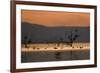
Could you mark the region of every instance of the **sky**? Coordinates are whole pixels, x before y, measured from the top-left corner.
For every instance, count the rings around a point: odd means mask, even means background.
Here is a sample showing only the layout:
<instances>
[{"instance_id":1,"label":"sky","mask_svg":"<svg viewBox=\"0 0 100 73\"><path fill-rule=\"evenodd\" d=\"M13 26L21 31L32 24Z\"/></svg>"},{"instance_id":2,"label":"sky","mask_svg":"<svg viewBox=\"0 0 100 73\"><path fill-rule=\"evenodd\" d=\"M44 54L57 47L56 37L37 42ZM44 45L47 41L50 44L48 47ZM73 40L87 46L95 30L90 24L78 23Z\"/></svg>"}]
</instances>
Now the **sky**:
<instances>
[{"instance_id":1,"label":"sky","mask_svg":"<svg viewBox=\"0 0 100 73\"><path fill-rule=\"evenodd\" d=\"M66 12L58 11L60 12L52 11L46 11L32 10L22 10L21 13L21 20L22 22L26 22L34 24L37 24L49 27L53 27L64 26L71 27L73 26L76 27L74 26L78 27L76 26L81 27L89 27L90 23L90 14L89 13L85 13L73 12Z\"/></svg>"}]
</instances>

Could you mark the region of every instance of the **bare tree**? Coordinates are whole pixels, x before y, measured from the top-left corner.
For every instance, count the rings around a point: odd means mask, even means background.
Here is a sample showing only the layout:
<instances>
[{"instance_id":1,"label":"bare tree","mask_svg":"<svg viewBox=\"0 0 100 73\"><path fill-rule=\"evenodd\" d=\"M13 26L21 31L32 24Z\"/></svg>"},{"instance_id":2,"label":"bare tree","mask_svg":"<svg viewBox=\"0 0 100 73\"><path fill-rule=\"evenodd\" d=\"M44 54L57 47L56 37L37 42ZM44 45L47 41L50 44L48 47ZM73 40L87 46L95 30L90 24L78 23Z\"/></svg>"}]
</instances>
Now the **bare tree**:
<instances>
[{"instance_id":1,"label":"bare tree","mask_svg":"<svg viewBox=\"0 0 100 73\"><path fill-rule=\"evenodd\" d=\"M69 34L67 38L69 39L69 42L66 43L69 44L72 48L74 41L75 43L75 39L76 41L79 36L77 28L75 31L74 29L74 33L72 32Z\"/></svg>"},{"instance_id":2,"label":"bare tree","mask_svg":"<svg viewBox=\"0 0 100 73\"><path fill-rule=\"evenodd\" d=\"M24 42L25 48L28 48L29 47L28 44L32 43L30 35L25 35L24 38Z\"/></svg>"},{"instance_id":3,"label":"bare tree","mask_svg":"<svg viewBox=\"0 0 100 73\"><path fill-rule=\"evenodd\" d=\"M27 41L28 37L26 36L24 36L24 42L25 48L28 48L27 43Z\"/></svg>"},{"instance_id":4,"label":"bare tree","mask_svg":"<svg viewBox=\"0 0 100 73\"><path fill-rule=\"evenodd\" d=\"M62 42L63 44L63 39L64 38L60 37L59 36L57 46L59 47Z\"/></svg>"}]
</instances>

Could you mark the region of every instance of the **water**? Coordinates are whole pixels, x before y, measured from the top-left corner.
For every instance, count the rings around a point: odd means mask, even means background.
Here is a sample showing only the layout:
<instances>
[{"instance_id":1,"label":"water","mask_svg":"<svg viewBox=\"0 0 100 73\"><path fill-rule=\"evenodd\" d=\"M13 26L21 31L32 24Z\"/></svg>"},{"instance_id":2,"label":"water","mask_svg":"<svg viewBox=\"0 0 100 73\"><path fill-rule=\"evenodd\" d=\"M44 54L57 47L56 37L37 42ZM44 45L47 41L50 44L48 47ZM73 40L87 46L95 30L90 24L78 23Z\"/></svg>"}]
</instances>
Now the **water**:
<instances>
[{"instance_id":1,"label":"water","mask_svg":"<svg viewBox=\"0 0 100 73\"><path fill-rule=\"evenodd\" d=\"M54 61L61 61L74 60L85 60L90 59L90 50L77 50L75 51L42 51L28 52L22 52L21 55L21 61L22 63L29 62L41 62Z\"/></svg>"}]
</instances>

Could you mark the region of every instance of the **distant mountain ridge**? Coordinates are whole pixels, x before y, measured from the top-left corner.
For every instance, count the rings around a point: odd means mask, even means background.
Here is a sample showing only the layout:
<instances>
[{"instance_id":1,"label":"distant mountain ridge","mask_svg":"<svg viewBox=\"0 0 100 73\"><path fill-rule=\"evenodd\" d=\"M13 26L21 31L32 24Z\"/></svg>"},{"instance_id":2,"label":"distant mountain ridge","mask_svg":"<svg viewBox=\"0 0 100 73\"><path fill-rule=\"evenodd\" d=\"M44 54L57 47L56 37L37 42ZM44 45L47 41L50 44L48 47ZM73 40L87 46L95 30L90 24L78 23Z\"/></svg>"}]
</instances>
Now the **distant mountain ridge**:
<instances>
[{"instance_id":1,"label":"distant mountain ridge","mask_svg":"<svg viewBox=\"0 0 100 73\"><path fill-rule=\"evenodd\" d=\"M22 42L25 41L25 35L26 37L27 35L27 39L26 40L30 40L32 44L33 43L40 43L53 42L57 42L62 41L60 39L62 38L63 41L68 42L69 41L68 36L69 35L72 33L73 35L77 34L80 36L74 41L77 42L89 42L90 40L90 28L88 27L62 27L64 26L58 27L49 27L43 26L40 24L41 25L37 24L33 24L25 22L22 22L21 25L21 38ZM77 29L77 33L75 32Z\"/></svg>"}]
</instances>

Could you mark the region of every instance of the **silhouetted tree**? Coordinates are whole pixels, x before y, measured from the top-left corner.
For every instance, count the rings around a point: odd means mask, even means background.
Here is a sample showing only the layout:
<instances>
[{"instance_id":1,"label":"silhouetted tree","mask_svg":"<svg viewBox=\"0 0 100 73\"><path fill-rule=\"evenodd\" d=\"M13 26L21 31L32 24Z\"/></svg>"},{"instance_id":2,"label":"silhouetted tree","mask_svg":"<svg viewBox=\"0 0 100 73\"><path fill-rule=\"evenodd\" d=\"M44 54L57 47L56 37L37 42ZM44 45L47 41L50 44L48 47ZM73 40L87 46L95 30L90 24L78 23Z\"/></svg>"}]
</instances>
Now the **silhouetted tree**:
<instances>
[{"instance_id":1,"label":"silhouetted tree","mask_svg":"<svg viewBox=\"0 0 100 73\"><path fill-rule=\"evenodd\" d=\"M30 35L25 35L24 38L24 42L25 48L28 48L28 45L26 44L30 44L32 42L30 37L28 36Z\"/></svg>"},{"instance_id":2,"label":"silhouetted tree","mask_svg":"<svg viewBox=\"0 0 100 73\"><path fill-rule=\"evenodd\" d=\"M28 37L26 36L24 36L24 42L25 48L28 48L27 43L27 41Z\"/></svg>"},{"instance_id":3,"label":"silhouetted tree","mask_svg":"<svg viewBox=\"0 0 100 73\"><path fill-rule=\"evenodd\" d=\"M73 44L76 39L77 41L77 39L79 36L78 32L77 34L78 30L74 30L74 33L71 32L68 36L69 42L66 42L72 47Z\"/></svg>"},{"instance_id":4,"label":"silhouetted tree","mask_svg":"<svg viewBox=\"0 0 100 73\"><path fill-rule=\"evenodd\" d=\"M69 44L70 42L70 46L72 46L73 42L77 39L78 35L74 35L74 38L72 32L68 37L69 41L70 40Z\"/></svg>"},{"instance_id":5,"label":"silhouetted tree","mask_svg":"<svg viewBox=\"0 0 100 73\"><path fill-rule=\"evenodd\" d=\"M57 39L59 40L58 41L57 46L59 47L61 42L62 44L63 42L63 38L61 37Z\"/></svg>"}]
</instances>

